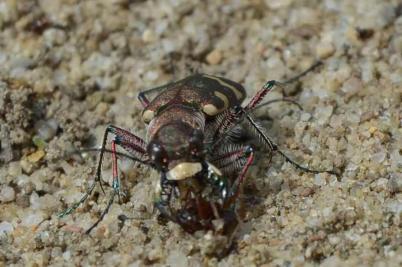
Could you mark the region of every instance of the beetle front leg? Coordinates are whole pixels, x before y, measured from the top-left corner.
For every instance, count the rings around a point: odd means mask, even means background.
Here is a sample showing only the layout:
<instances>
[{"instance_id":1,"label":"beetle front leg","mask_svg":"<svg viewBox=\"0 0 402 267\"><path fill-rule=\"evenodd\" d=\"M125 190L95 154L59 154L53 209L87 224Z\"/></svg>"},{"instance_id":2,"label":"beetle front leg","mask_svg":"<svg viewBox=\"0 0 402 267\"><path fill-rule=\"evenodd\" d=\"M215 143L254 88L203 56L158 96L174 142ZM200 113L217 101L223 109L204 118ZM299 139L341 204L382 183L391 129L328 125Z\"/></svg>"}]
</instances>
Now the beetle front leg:
<instances>
[{"instance_id":1,"label":"beetle front leg","mask_svg":"<svg viewBox=\"0 0 402 267\"><path fill-rule=\"evenodd\" d=\"M131 133L118 127L111 125L109 125L106 129L103 137L101 149L95 177L92 183L88 188L88 189L81 199L65 210L58 215L59 218L63 217L70 214L80 206L92 193L97 183L99 183L102 190L105 194L101 181L102 164L105 152L110 152L106 149L106 145L108 138L109 134L114 134L115 138L114 143L123 147L124 149L133 154L138 154L142 157L146 157L145 147L145 143L142 139ZM146 165L149 163L146 161L138 161ZM116 156L117 152L112 150L112 155Z\"/></svg>"},{"instance_id":2,"label":"beetle front leg","mask_svg":"<svg viewBox=\"0 0 402 267\"><path fill-rule=\"evenodd\" d=\"M87 229L85 233L88 234L100 223L108 212L110 208L113 203L115 196L118 195L120 199L120 181L118 175L117 161L116 150L116 145L115 141L112 141L112 164L113 180L112 185L113 191L111 192L111 196L106 207L101 214L101 215L95 223L88 229Z\"/></svg>"},{"instance_id":3,"label":"beetle front leg","mask_svg":"<svg viewBox=\"0 0 402 267\"><path fill-rule=\"evenodd\" d=\"M91 195L95 187L96 183L100 183L101 188L104 193L106 193L105 192L101 183L101 168L103 160L103 157L105 149L108 136L108 135L111 131L110 127L107 127L104 134L98 164L96 173L95 178L91 185L90 185L88 189L81 199L70 207L65 210L59 214L58 215L59 218L61 218L72 213L74 211Z\"/></svg>"}]
</instances>

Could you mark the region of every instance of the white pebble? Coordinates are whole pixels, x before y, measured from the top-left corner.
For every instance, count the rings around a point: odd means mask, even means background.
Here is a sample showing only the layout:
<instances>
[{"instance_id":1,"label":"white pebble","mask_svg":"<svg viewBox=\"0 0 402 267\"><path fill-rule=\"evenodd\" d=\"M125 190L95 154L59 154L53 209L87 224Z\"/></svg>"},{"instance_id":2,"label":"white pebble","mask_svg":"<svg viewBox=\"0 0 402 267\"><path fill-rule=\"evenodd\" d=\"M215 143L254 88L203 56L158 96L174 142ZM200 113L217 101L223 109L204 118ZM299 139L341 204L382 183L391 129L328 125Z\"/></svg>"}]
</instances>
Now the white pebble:
<instances>
[{"instance_id":1,"label":"white pebble","mask_svg":"<svg viewBox=\"0 0 402 267\"><path fill-rule=\"evenodd\" d=\"M18 161L14 161L9 163L8 174L13 177L17 177L22 174L22 169L19 162Z\"/></svg>"},{"instance_id":2,"label":"white pebble","mask_svg":"<svg viewBox=\"0 0 402 267\"><path fill-rule=\"evenodd\" d=\"M396 170L396 171L400 168L402 168L402 156L399 151L400 150L396 149L394 151L390 153L390 157L391 167L392 170Z\"/></svg>"},{"instance_id":3,"label":"white pebble","mask_svg":"<svg viewBox=\"0 0 402 267\"><path fill-rule=\"evenodd\" d=\"M171 266L183 267L188 266L188 261L186 255L182 252L178 250L171 251L166 261L167 264Z\"/></svg>"},{"instance_id":4,"label":"white pebble","mask_svg":"<svg viewBox=\"0 0 402 267\"><path fill-rule=\"evenodd\" d=\"M45 217L43 212L36 210L34 211L30 211L30 213L27 213L22 219L21 225L24 226L30 227L31 226L36 226L45 219L43 218Z\"/></svg>"},{"instance_id":5,"label":"white pebble","mask_svg":"<svg viewBox=\"0 0 402 267\"><path fill-rule=\"evenodd\" d=\"M62 257L64 257L62 258L66 261L69 261L71 258L71 252L68 250L64 252Z\"/></svg>"},{"instance_id":6,"label":"white pebble","mask_svg":"<svg viewBox=\"0 0 402 267\"><path fill-rule=\"evenodd\" d=\"M150 29L146 29L143 33L142 36L142 40L146 43L151 43L155 41L156 41L157 38L155 33L151 30Z\"/></svg>"},{"instance_id":7,"label":"white pebble","mask_svg":"<svg viewBox=\"0 0 402 267\"><path fill-rule=\"evenodd\" d=\"M318 186L322 186L326 185L326 180L323 176L322 174L316 174L314 178L314 184Z\"/></svg>"},{"instance_id":8,"label":"white pebble","mask_svg":"<svg viewBox=\"0 0 402 267\"><path fill-rule=\"evenodd\" d=\"M328 121L331 116L333 112L333 107L330 105L329 105L322 107L318 107L315 111L315 116L317 119L317 123L321 125L323 125Z\"/></svg>"},{"instance_id":9,"label":"white pebble","mask_svg":"<svg viewBox=\"0 0 402 267\"><path fill-rule=\"evenodd\" d=\"M355 77L352 77L347 80L346 80L341 89L344 93L353 94L355 94L360 91L363 87L361 80Z\"/></svg>"},{"instance_id":10,"label":"white pebble","mask_svg":"<svg viewBox=\"0 0 402 267\"><path fill-rule=\"evenodd\" d=\"M289 6L292 4L293 0L283 0L279 1L275 0L265 0L265 4L271 9L275 10L288 7Z\"/></svg>"},{"instance_id":11,"label":"white pebble","mask_svg":"<svg viewBox=\"0 0 402 267\"><path fill-rule=\"evenodd\" d=\"M389 199L385 204L386 211L394 213L399 215L400 214L402 213L402 202L397 200L393 200Z\"/></svg>"},{"instance_id":12,"label":"white pebble","mask_svg":"<svg viewBox=\"0 0 402 267\"><path fill-rule=\"evenodd\" d=\"M53 119L50 119L46 121L42 120L37 121L34 126L37 133L40 138L46 141L50 140L51 139L56 135L58 127L58 125L57 121Z\"/></svg>"},{"instance_id":13,"label":"white pebble","mask_svg":"<svg viewBox=\"0 0 402 267\"><path fill-rule=\"evenodd\" d=\"M321 59L325 59L333 55L335 51L335 47L329 38L325 38L319 42L316 48L316 52L317 56Z\"/></svg>"},{"instance_id":14,"label":"white pebble","mask_svg":"<svg viewBox=\"0 0 402 267\"><path fill-rule=\"evenodd\" d=\"M0 202L2 202L4 203L13 201L15 198L15 192L13 188L8 186L4 186L1 188L0 195Z\"/></svg>"},{"instance_id":15,"label":"white pebble","mask_svg":"<svg viewBox=\"0 0 402 267\"><path fill-rule=\"evenodd\" d=\"M51 28L52 29L47 29L43 34L44 39L45 43L48 47L54 47L54 46L63 44L66 41L67 37L64 31L63 30Z\"/></svg>"},{"instance_id":16,"label":"white pebble","mask_svg":"<svg viewBox=\"0 0 402 267\"><path fill-rule=\"evenodd\" d=\"M306 122L310 120L311 116L311 114L307 112L303 112L300 117L300 120Z\"/></svg>"},{"instance_id":17,"label":"white pebble","mask_svg":"<svg viewBox=\"0 0 402 267\"><path fill-rule=\"evenodd\" d=\"M385 160L387 153L385 151L381 151L377 153L376 153L371 156L371 160L375 162L376 163L381 163Z\"/></svg>"},{"instance_id":18,"label":"white pebble","mask_svg":"<svg viewBox=\"0 0 402 267\"><path fill-rule=\"evenodd\" d=\"M402 174L400 173L393 173L390 178L388 182L388 187L391 192L396 193L402 192Z\"/></svg>"},{"instance_id":19,"label":"white pebble","mask_svg":"<svg viewBox=\"0 0 402 267\"><path fill-rule=\"evenodd\" d=\"M319 23L319 14L318 10L304 7L305 8L292 9L292 10L289 17L289 25L293 27L299 27L304 26L315 25Z\"/></svg>"},{"instance_id":20,"label":"white pebble","mask_svg":"<svg viewBox=\"0 0 402 267\"><path fill-rule=\"evenodd\" d=\"M14 230L14 228L12 224L6 221L4 221L0 223L0 235L10 233Z\"/></svg>"},{"instance_id":21,"label":"white pebble","mask_svg":"<svg viewBox=\"0 0 402 267\"><path fill-rule=\"evenodd\" d=\"M157 71L149 70L151 71L146 72L144 78L145 80L150 81L156 81L158 79L159 75Z\"/></svg>"}]
</instances>

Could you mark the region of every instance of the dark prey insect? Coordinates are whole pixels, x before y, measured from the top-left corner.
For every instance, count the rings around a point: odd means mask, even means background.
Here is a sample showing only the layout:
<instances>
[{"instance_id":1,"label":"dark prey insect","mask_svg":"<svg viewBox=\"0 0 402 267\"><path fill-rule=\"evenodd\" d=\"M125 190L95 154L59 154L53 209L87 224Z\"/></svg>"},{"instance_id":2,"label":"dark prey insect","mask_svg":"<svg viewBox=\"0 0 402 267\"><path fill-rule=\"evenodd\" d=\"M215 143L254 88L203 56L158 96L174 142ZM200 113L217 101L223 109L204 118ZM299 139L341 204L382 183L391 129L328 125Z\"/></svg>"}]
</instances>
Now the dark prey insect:
<instances>
[{"instance_id":1,"label":"dark prey insect","mask_svg":"<svg viewBox=\"0 0 402 267\"><path fill-rule=\"evenodd\" d=\"M155 206L164 217L178 224L189 233L202 229L211 229L224 234L233 232L239 221L236 211L237 199L248 168L253 163L254 151L250 146L243 144L235 144L230 137L240 123L245 124L270 151L269 156L274 152L278 153L287 161L300 170L315 173L324 172L335 173L331 171L316 171L301 166L286 156L255 121L251 112L260 106L263 99L274 86L278 86L295 81L319 65L318 63L294 78L282 83L273 80L266 83L246 106L241 106L246 96L246 91L240 84L224 78L205 74L195 74L173 83L141 92L138 97L144 108L142 115L144 122L148 124L146 141L127 131L111 125L106 128L104 135L95 179L82 199L59 215L63 216L71 213L90 196L97 182L101 183L101 166L105 152L112 152L113 181L111 195L107 206L98 219L87 231L88 233L99 224L108 211L116 196L120 194L120 182L118 174L116 145L130 153L130 158L160 172L160 182L157 190L159 197L155 202ZM114 135L110 151L106 147L109 134ZM216 224L217 220L222 222L222 227L217 229ZM290 101L285 99L267 102ZM150 95L157 95L151 100Z\"/></svg>"}]
</instances>

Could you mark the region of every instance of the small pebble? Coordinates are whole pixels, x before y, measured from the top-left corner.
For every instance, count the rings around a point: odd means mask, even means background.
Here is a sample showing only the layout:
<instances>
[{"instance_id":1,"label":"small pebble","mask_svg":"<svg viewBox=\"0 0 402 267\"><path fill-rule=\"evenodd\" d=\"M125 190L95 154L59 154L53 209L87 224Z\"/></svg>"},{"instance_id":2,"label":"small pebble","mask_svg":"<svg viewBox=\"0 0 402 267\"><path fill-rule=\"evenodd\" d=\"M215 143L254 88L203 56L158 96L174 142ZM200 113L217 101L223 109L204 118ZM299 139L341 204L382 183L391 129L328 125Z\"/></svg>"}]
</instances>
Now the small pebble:
<instances>
[{"instance_id":1,"label":"small pebble","mask_svg":"<svg viewBox=\"0 0 402 267\"><path fill-rule=\"evenodd\" d=\"M13 188L9 186L3 186L0 191L0 202L4 202L3 203L14 201L15 197L15 192Z\"/></svg>"},{"instance_id":2,"label":"small pebble","mask_svg":"<svg viewBox=\"0 0 402 267\"><path fill-rule=\"evenodd\" d=\"M24 172L28 174L31 174L33 171L33 164L26 159L22 159L20 162L20 165L23 171Z\"/></svg>"},{"instance_id":3,"label":"small pebble","mask_svg":"<svg viewBox=\"0 0 402 267\"><path fill-rule=\"evenodd\" d=\"M316 174L314 177L314 184L318 186L322 186L326 185L327 182L326 181L325 176L324 178L323 174Z\"/></svg>"},{"instance_id":4,"label":"small pebble","mask_svg":"<svg viewBox=\"0 0 402 267\"><path fill-rule=\"evenodd\" d=\"M316 52L317 56L321 59L325 59L333 55L335 51L335 47L334 46L331 42L327 41L325 41L319 43L316 48Z\"/></svg>"},{"instance_id":5,"label":"small pebble","mask_svg":"<svg viewBox=\"0 0 402 267\"><path fill-rule=\"evenodd\" d=\"M2 221L1 223L0 221L0 237L3 234L7 234L12 232L14 229L13 225L10 223L6 221Z\"/></svg>"},{"instance_id":6,"label":"small pebble","mask_svg":"<svg viewBox=\"0 0 402 267\"><path fill-rule=\"evenodd\" d=\"M388 186L389 190L393 193L401 193L402 191L402 174L400 173L394 173L390 175L392 176L391 177L388 182Z\"/></svg>"},{"instance_id":7,"label":"small pebble","mask_svg":"<svg viewBox=\"0 0 402 267\"><path fill-rule=\"evenodd\" d=\"M44 140L47 141L51 139L56 135L58 127L58 124L56 120L52 119L45 121L44 120L40 120L36 122L34 127L39 137Z\"/></svg>"},{"instance_id":8,"label":"small pebble","mask_svg":"<svg viewBox=\"0 0 402 267\"><path fill-rule=\"evenodd\" d=\"M387 189L387 185L389 182L389 180L385 178L380 178L372 184L374 184L374 190L378 192L379 192L383 191Z\"/></svg>"},{"instance_id":9,"label":"small pebble","mask_svg":"<svg viewBox=\"0 0 402 267\"><path fill-rule=\"evenodd\" d=\"M171 251L166 260L166 263L171 266L184 267L188 266L188 262L187 258L185 254L179 250L173 250L175 251Z\"/></svg>"},{"instance_id":10,"label":"small pebble","mask_svg":"<svg viewBox=\"0 0 402 267\"><path fill-rule=\"evenodd\" d=\"M353 95L363 89L363 85L360 79L356 77L352 77L347 80L346 80L341 89L344 93L346 93L350 95Z\"/></svg>"},{"instance_id":11,"label":"small pebble","mask_svg":"<svg viewBox=\"0 0 402 267\"><path fill-rule=\"evenodd\" d=\"M271 9L275 10L288 7L290 5L293 3L293 0L280 0L282 1L274 0L265 0L265 4Z\"/></svg>"},{"instance_id":12,"label":"small pebble","mask_svg":"<svg viewBox=\"0 0 402 267\"><path fill-rule=\"evenodd\" d=\"M315 117L317 118L317 122L319 125L323 125L328 122L328 121L332 115L333 111L333 107L330 105L322 107L317 107L315 111Z\"/></svg>"},{"instance_id":13,"label":"small pebble","mask_svg":"<svg viewBox=\"0 0 402 267\"><path fill-rule=\"evenodd\" d=\"M70 261L71 259L71 253L68 249L68 251L65 251L62 256L65 261Z\"/></svg>"},{"instance_id":14,"label":"small pebble","mask_svg":"<svg viewBox=\"0 0 402 267\"><path fill-rule=\"evenodd\" d=\"M22 174L22 169L20 163L17 161L13 162L11 162L9 163L8 174L13 177L16 177Z\"/></svg>"},{"instance_id":15,"label":"small pebble","mask_svg":"<svg viewBox=\"0 0 402 267\"><path fill-rule=\"evenodd\" d=\"M107 112L109 108L109 105L103 102L102 102L98 104L95 110L96 110L96 113L101 116L104 116Z\"/></svg>"},{"instance_id":16,"label":"small pebble","mask_svg":"<svg viewBox=\"0 0 402 267\"><path fill-rule=\"evenodd\" d=\"M148 254L147 258L151 261L156 261L162 258L163 256L163 251L160 249L152 249Z\"/></svg>"},{"instance_id":17,"label":"small pebble","mask_svg":"<svg viewBox=\"0 0 402 267\"><path fill-rule=\"evenodd\" d=\"M146 43L150 43L156 41L156 39L157 39L155 34L152 30L148 29L147 29L143 32L142 36L142 40Z\"/></svg>"},{"instance_id":18,"label":"small pebble","mask_svg":"<svg viewBox=\"0 0 402 267\"><path fill-rule=\"evenodd\" d=\"M212 51L206 56L206 60L209 65L215 65L219 64L222 60L223 56L221 51L216 49Z\"/></svg>"},{"instance_id":19,"label":"small pebble","mask_svg":"<svg viewBox=\"0 0 402 267\"><path fill-rule=\"evenodd\" d=\"M37 151L27 156L28 161L32 163L38 162L40 160L45 156L45 152L42 150L37 150Z\"/></svg>"},{"instance_id":20,"label":"small pebble","mask_svg":"<svg viewBox=\"0 0 402 267\"><path fill-rule=\"evenodd\" d=\"M58 45L62 45L65 41L67 37L65 32L64 31L59 29L51 28L52 29L47 29L43 34L44 40L47 46L49 47L53 47Z\"/></svg>"},{"instance_id":21,"label":"small pebble","mask_svg":"<svg viewBox=\"0 0 402 267\"><path fill-rule=\"evenodd\" d=\"M375 153L371 156L371 160L376 163L382 163L385 159L387 155L386 151L381 151L377 153Z\"/></svg>"},{"instance_id":22,"label":"small pebble","mask_svg":"<svg viewBox=\"0 0 402 267\"><path fill-rule=\"evenodd\" d=\"M42 222L45 217L45 216L42 211L34 210L30 210L29 212L25 214L25 215L22 219L21 225L24 226L36 226L41 222Z\"/></svg>"}]
</instances>

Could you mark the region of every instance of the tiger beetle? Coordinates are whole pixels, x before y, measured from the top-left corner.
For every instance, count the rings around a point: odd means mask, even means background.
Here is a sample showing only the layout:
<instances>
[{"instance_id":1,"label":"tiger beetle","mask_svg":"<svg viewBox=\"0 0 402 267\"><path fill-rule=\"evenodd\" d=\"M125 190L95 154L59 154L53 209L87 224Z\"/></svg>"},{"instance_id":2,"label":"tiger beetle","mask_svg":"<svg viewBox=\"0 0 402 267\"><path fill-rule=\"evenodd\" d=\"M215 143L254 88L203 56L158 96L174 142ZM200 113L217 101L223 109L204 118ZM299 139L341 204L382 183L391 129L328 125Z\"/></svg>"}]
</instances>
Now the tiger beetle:
<instances>
[{"instance_id":1,"label":"tiger beetle","mask_svg":"<svg viewBox=\"0 0 402 267\"><path fill-rule=\"evenodd\" d=\"M112 168L113 178L111 195L107 205L96 222L85 232L88 233L100 223L109 210L115 198L121 195L117 156L123 154L115 149L117 145L129 153L129 158L158 171L160 175L160 181L157 187L158 198L154 204L162 216L178 224L186 231L191 233L198 230L214 230L213 220L223 220L223 234L232 231L240 221L236 213L236 201L248 169L253 162L255 152L250 145L234 143L230 137L241 123L253 131L263 145L268 148L270 158L274 152L279 154L288 162L301 171L316 173L325 172L335 174L332 170L313 170L300 165L285 155L266 133L265 129L257 124L252 113L257 108L278 101L293 101L285 98L272 100L261 104L267 93L275 87L292 83L323 63L317 62L307 70L293 78L283 82L272 80L267 82L244 107L242 103L246 97L246 92L243 86L226 78L205 74L194 74L181 80L141 92L137 97L143 106L142 119L147 125L146 141L127 130L111 125L106 128L103 138L95 179L81 199L59 215L61 217L71 213L92 194L97 182L102 188L101 177L101 167L105 152L112 153ZM111 133L114 137L110 142L111 148L106 148L108 137Z\"/></svg>"}]
</instances>

